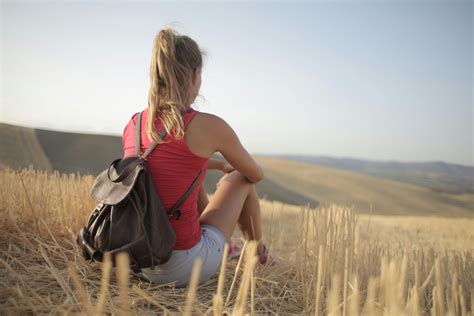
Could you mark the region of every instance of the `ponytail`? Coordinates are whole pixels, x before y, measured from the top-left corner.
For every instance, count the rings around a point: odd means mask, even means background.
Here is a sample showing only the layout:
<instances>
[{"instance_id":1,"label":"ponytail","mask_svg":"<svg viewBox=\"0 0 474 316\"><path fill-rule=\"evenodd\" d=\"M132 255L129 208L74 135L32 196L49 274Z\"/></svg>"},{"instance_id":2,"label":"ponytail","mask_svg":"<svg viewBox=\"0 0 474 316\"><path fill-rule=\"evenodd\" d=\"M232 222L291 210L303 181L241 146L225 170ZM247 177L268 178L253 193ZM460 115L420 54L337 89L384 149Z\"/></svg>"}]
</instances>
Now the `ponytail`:
<instances>
[{"instance_id":1,"label":"ponytail","mask_svg":"<svg viewBox=\"0 0 474 316\"><path fill-rule=\"evenodd\" d=\"M184 124L180 113L184 108L190 97L195 71L202 67L202 55L197 43L188 36L180 35L174 30L170 28L165 28L156 35L153 44L152 56L150 68L150 86L148 98L148 105L149 109L148 118L146 124L146 131L148 136L152 141L163 142L155 128L154 123L156 118L160 118L168 134L172 134L175 138L180 139L184 137Z\"/></svg>"}]
</instances>

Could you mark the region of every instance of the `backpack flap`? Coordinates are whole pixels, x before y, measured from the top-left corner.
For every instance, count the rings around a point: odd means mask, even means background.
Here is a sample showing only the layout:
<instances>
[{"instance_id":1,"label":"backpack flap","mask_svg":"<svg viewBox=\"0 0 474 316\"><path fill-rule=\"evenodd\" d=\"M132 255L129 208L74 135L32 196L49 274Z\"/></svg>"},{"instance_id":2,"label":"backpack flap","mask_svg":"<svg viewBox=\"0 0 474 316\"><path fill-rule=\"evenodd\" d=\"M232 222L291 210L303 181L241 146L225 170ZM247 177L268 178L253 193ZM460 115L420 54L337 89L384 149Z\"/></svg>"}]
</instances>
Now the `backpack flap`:
<instances>
[{"instance_id":1,"label":"backpack flap","mask_svg":"<svg viewBox=\"0 0 474 316\"><path fill-rule=\"evenodd\" d=\"M122 159L118 159L112 162L108 169L105 170L98 175L93 185L91 192L92 197L99 202L110 205L115 205L119 203L127 197L131 191L141 171L146 169L144 159L133 156Z\"/></svg>"}]
</instances>

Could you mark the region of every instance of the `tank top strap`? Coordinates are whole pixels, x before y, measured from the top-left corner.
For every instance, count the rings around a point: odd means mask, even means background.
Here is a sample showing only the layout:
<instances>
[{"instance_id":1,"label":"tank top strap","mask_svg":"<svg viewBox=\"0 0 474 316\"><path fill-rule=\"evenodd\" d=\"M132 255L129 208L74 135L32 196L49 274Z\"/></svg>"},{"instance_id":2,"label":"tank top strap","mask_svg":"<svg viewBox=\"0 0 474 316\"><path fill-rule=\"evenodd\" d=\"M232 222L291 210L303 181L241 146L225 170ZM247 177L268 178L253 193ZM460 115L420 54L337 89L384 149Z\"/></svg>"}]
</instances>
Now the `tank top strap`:
<instances>
[{"instance_id":1,"label":"tank top strap","mask_svg":"<svg viewBox=\"0 0 474 316\"><path fill-rule=\"evenodd\" d=\"M183 116L184 129L186 129L191 120L198 114L201 113L198 111L193 109L193 110L187 113Z\"/></svg>"}]
</instances>

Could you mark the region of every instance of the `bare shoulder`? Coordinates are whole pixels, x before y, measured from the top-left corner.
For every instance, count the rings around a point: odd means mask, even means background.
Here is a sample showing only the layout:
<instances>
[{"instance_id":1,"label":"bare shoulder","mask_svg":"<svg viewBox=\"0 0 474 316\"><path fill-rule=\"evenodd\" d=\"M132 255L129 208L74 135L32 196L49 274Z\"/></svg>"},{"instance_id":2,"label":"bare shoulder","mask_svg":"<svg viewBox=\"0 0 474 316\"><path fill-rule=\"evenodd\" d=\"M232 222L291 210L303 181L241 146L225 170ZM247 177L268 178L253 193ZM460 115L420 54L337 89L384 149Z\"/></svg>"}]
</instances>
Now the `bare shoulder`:
<instances>
[{"instance_id":1,"label":"bare shoulder","mask_svg":"<svg viewBox=\"0 0 474 316\"><path fill-rule=\"evenodd\" d=\"M194 131L198 130L198 133L206 137L215 138L219 138L225 135L233 134L233 131L229 124L223 119L216 115L204 112L199 112L191 121L188 126L187 129L190 133L194 133Z\"/></svg>"},{"instance_id":2,"label":"bare shoulder","mask_svg":"<svg viewBox=\"0 0 474 316\"><path fill-rule=\"evenodd\" d=\"M185 141L192 152L199 156L205 157L209 157L219 149L219 143L222 141L221 138L232 130L228 124L221 118L213 114L203 112L199 112L188 124L185 134Z\"/></svg>"},{"instance_id":3,"label":"bare shoulder","mask_svg":"<svg viewBox=\"0 0 474 316\"><path fill-rule=\"evenodd\" d=\"M225 128L229 126L225 121L225 120L216 115L209 113L203 112L199 112L192 120L189 124L198 125L202 127L208 127L212 126L214 128L218 127L216 128L222 127L220 128Z\"/></svg>"}]
</instances>

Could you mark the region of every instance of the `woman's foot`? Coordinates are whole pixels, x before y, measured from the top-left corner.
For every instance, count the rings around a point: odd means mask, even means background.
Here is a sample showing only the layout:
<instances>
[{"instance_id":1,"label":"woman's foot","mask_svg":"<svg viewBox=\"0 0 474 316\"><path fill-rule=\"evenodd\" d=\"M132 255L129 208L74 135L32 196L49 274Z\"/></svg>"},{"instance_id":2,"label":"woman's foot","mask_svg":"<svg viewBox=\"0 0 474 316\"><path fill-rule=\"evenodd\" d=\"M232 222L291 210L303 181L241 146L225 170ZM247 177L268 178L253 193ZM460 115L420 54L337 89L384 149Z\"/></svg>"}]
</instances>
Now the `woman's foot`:
<instances>
[{"instance_id":1,"label":"woman's foot","mask_svg":"<svg viewBox=\"0 0 474 316\"><path fill-rule=\"evenodd\" d=\"M228 250L228 260L231 260L239 257L241 253L241 248L231 243L230 244Z\"/></svg>"},{"instance_id":2,"label":"woman's foot","mask_svg":"<svg viewBox=\"0 0 474 316\"><path fill-rule=\"evenodd\" d=\"M268 248L267 248L264 244L262 248L258 253L258 257L260 265L267 266L265 265L273 266L277 263L275 258L269 254Z\"/></svg>"},{"instance_id":3,"label":"woman's foot","mask_svg":"<svg viewBox=\"0 0 474 316\"><path fill-rule=\"evenodd\" d=\"M269 254L268 248L264 245L262 245L259 250L258 253L258 260L260 264L261 265L265 266L266 265L273 266L277 264L276 258ZM228 249L228 260L230 260L235 259L240 257L242 249L238 246L231 243Z\"/></svg>"}]
</instances>

